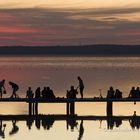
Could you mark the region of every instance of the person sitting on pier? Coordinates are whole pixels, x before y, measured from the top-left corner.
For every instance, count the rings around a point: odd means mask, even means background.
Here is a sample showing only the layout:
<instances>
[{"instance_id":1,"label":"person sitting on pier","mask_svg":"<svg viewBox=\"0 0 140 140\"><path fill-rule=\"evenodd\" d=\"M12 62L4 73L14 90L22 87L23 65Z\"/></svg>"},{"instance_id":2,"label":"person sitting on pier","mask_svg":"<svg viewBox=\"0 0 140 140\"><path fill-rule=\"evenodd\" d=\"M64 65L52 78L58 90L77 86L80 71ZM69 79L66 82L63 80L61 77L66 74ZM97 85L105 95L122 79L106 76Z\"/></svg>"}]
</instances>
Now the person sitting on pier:
<instances>
[{"instance_id":1,"label":"person sitting on pier","mask_svg":"<svg viewBox=\"0 0 140 140\"><path fill-rule=\"evenodd\" d=\"M131 89L128 97L131 98L136 98L136 92L135 87L132 87Z\"/></svg>"},{"instance_id":2,"label":"person sitting on pier","mask_svg":"<svg viewBox=\"0 0 140 140\"><path fill-rule=\"evenodd\" d=\"M77 99L76 98L76 96L78 93L76 89L74 89L74 85L73 87L72 85L69 91L67 91L67 98Z\"/></svg>"},{"instance_id":3,"label":"person sitting on pier","mask_svg":"<svg viewBox=\"0 0 140 140\"><path fill-rule=\"evenodd\" d=\"M32 99L34 95L32 90L31 87L28 87L28 89L26 93L26 98Z\"/></svg>"},{"instance_id":4,"label":"person sitting on pier","mask_svg":"<svg viewBox=\"0 0 140 140\"><path fill-rule=\"evenodd\" d=\"M114 98L114 94L115 92L112 86L111 86L107 93L107 98Z\"/></svg>"},{"instance_id":5,"label":"person sitting on pier","mask_svg":"<svg viewBox=\"0 0 140 140\"><path fill-rule=\"evenodd\" d=\"M43 88L41 95L42 93L42 98L46 98L47 90L47 88L45 86L44 89Z\"/></svg>"},{"instance_id":6,"label":"person sitting on pier","mask_svg":"<svg viewBox=\"0 0 140 140\"><path fill-rule=\"evenodd\" d=\"M118 89L117 88L114 96L114 98L122 98L122 92Z\"/></svg>"},{"instance_id":7,"label":"person sitting on pier","mask_svg":"<svg viewBox=\"0 0 140 140\"><path fill-rule=\"evenodd\" d=\"M1 82L0 80L0 96L2 100L3 91L4 93L5 90L5 85L4 87L5 83L5 79L4 78Z\"/></svg>"},{"instance_id":8,"label":"person sitting on pier","mask_svg":"<svg viewBox=\"0 0 140 140\"><path fill-rule=\"evenodd\" d=\"M46 98L50 98L51 99L56 98L52 89L49 88L51 87L47 87L46 94Z\"/></svg>"},{"instance_id":9,"label":"person sitting on pier","mask_svg":"<svg viewBox=\"0 0 140 140\"><path fill-rule=\"evenodd\" d=\"M139 87L137 87L135 92L136 96L135 94L136 98L140 98L140 91Z\"/></svg>"},{"instance_id":10,"label":"person sitting on pier","mask_svg":"<svg viewBox=\"0 0 140 140\"><path fill-rule=\"evenodd\" d=\"M40 87L38 87L35 92L35 98L38 99L42 96L41 95Z\"/></svg>"},{"instance_id":11,"label":"person sitting on pier","mask_svg":"<svg viewBox=\"0 0 140 140\"><path fill-rule=\"evenodd\" d=\"M11 85L13 91L11 97L12 99L13 97L17 98L19 96L15 93L18 91L19 87L16 83L9 81L9 85Z\"/></svg>"}]
</instances>

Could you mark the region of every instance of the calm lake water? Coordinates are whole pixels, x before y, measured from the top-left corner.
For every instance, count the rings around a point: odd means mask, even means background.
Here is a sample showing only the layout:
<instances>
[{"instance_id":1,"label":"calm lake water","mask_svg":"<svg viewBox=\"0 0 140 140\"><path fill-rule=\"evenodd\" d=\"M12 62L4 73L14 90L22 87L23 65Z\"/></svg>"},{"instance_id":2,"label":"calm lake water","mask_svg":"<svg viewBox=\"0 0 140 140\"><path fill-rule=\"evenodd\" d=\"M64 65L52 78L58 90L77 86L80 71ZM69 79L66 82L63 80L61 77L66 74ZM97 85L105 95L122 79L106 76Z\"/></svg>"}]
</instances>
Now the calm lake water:
<instances>
[{"instance_id":1,"label":"calm lake water","mask_svg":"<svg viewBox=\"0 0 140 140\"><path fill-rule=\"evenodd\" d=\"M6 79L6 84L7 94L3 97L10 97L11 93L11 90L8 84L8 81L13 81L19 84L20 90L19 88L18 94L20 97L24 97L28 86L31 86L34 91L39 85L42 89L45 86L49 86L53 89L56 96L59 97L65 97L66 91L71 85L78 86L77 76L81 76L84 82L85 86L84 97L98 97L100 93L100 89L103 96L106 97L106 92L111 85L114 89L119 88L123 92L123 96L127 97L132 86L140 86L140 57L0 57L0 79ZM78 140L83 139L81 140L103 139L108 140L115 139L113 140L122 139L135 140L139 138L140 134L138 129L140 125L140 118L121 118L113 119L109 120L105 118L103 120L97 117L97 120L91 119L87 116L106 116L106 103L84 103L78 104L77 102L76 107L76 112L78 116L86 116L82 123L82 118L69 118L69 120L64 119L55 115L60 114L65 114L66 109L64 104L43 104L39 105L39 114L54 114L56 117L46 117L46 119L38 119L34 120L26 119L22 121L12 122L12 120L7 121L0 117L3 124L0 124L0 135L1 139L5 132L5 139L9 140L24 139L32 139L36 140L40 139L44 139L58 140L56 139ZM138 102L135 106L134 103L114 103L114 116L132 116L135 110L140 117L140 105ZM20 114L28 115L28 105L21 103L11 103L13 104L0 103L0 114L5 115L11 114L15 115ZM29 131L29 124L33 124ZM68 124L69 128L66 128ZM5 128L5 131L2 130Z\"/></svg>"}]
</instances>

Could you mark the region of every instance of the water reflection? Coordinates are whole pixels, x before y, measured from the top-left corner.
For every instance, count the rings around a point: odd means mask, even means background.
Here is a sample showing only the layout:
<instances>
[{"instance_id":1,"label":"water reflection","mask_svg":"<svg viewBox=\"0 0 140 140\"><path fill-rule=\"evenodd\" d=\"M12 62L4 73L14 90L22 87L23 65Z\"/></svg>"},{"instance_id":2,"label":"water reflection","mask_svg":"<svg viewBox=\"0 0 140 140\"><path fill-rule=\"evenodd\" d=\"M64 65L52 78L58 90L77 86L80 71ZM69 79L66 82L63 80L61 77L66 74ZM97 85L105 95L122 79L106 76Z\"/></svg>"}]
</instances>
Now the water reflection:
<instances>
[{"instance_id":1,"label":"water reflection","mask_svg":"<svg viewBox=\"0 0 140 140\"><path fill-rule=\"evenodd\" d=\"M82 138L84 134L84 121L99 121L100 125L100 128L102 128L102 121L106 121L107 123L107 130L112 130L121 126L122 124L123 126L123 121L125 121L129 122L129 124L132 130L140 129L140 116L137 116L135 111L134 114L131 116L111 116L113 117L107 116L86 116L68 115L70 116L64 115L36 115L32 116L28 115L1 115L0 118L0 136L1 138L5 138L6 128L6 124L9 120L12 124L10 130L8 133L10 137L11 136L17 134L18 134L19 130L21 131L23 130L19 128L18 123L18 122L22 121L26 122L26 127L30 130L32 129L33 125L35 126L37 130L40 130L42 128L45 130L49 131L53 126L56 120L57 121L66 121L67 124L66 129L69 130L69 128L71 132L76 131L78 132L77 139L78 140L82 140Z\"/></svg>"},{"instance_id":2,"label":"water reflection","mask_svg":"<svg viewBox=\"0 0 140 140\"><path fill-rule=\"evenodd\" d=\"M19 130L19 128L16 124L16 120L12 120L12 128L10 132L9 131L9 135L13 135L16 134Z\"/></svg>"},{"instance_id":3,"label":"water reflection","mask_svg":"<svg viewBox=\"0 0 140 140\"><path fill-rule=\"evenodd\" d=\"M2 120L0 120L0 137L5 138L5 130L6 124L4 124L3 125Z\"/></svg>"}]
</instances>

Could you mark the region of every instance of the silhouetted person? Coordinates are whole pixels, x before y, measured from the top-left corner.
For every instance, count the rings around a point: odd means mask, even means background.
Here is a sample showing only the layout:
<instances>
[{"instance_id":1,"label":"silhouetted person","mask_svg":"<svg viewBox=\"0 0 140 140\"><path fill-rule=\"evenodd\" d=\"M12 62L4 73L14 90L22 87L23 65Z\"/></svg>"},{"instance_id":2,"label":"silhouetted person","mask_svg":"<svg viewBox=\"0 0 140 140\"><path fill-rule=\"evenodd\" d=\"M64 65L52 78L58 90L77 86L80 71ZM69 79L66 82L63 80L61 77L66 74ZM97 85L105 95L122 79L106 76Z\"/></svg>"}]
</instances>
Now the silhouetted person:
<instances>
[{"instance_id":1,"label":"silhouetted person","mask_svg":"<svg viewBox=\"0 0 140 140\"><path fill-rule=\"evenodd\" d=\"M84 86L83 79L82 81L81 77L78 76L77 78L79 82L79 86L78 86L80 90L81 98L83 98L83 94Z\"/></svg>"},{"instance_id":2,"label":"silhouetted person","mask_svg":"<svg viewBox=\"0 0 140 140\"><path fill-rule=\"evenodd\" d=\"M73 87L72 85L69 91L67 91L67 95L66 95L68 99L76 99L76 96L78 93L76 89L74 89L74 85ZM70 114L74 114L75 110L75 102L73 100L70 104ZM67 107L67 110L69 110L69 107ZM68 102L68 104L69 104L69 103Z\"/></svg>"},{"instance_id":3,"label":"silhouetted person","mask_svg":"<svg viewBox=\"0 0 140 140\"><path fill-rule=\"evenodd\" d=\"M47 87L46 94L46 98L54 99L55 97L54 93L52 89L49 88L51 87Z\"/></svg>"},{"instance_id":4,"label":"silhouetted person","mask_svg":"<svg viewBox=\"0 0 140 140\"><path fill-rule=\"evenodd\" d=\"M67 98L77 99L76 98L77 93L78 94L77 90L73 87L75 86L71 86L70 90L68 91L67 92Z\"/></svg>"},{"instance_id":5,"label":"silhouetted person","mask_svg":"<svg viewBox=\"0 0 140 140\"><path fill-rule=\"evenodd\" d=\"M28 87L28 89L26 93L26 98L32 99L34 95L32 90L31 87Z\"/></svg>"},{"instance_id":6,"label":"silhouetted person","mask_svg":"<svg viewBox=\"0 0 140 140\"><path fill-rule=\"evenodd\" d=\"M11 85L13 91L12 92L11 98L15 97L16 99L18 97L16 93L18 91L19 87L16 83L9 81L9 85Z\"/></svg>"},{"instance_id":7,"label":"silhouetted person","mask_svg":"<svg viewBox=\"0 0 140 140\"><path fill-rule=\"evenodd\" d=\"M2 120L0 120L0 137L5 138L5 130L6 124L2 124Z\"/></svg>"},{"instance_id":8,"label":"silhouetted person","mask_svg":"<svg viewBox=\"0 0 140 140\"><path fill-rule=\"evenodd\" d=\"M81 140L83 136L84 130L83 124L83 120L81 120L79 132L79 135L78 140Z\"/></svg>"},{"instance_id":9,"label":"silhouetted person","mask_svg":"<svg viewBox=\"0 0 140 140\"><path fill-rule=\"evenodd\" d=\"M107 116L112 116L113 112L112 101L108 101L107 104ZM107 91L107 98L112 98L110 99L114 98L114 92L115 94L113 87L109 87L111 88Z\"/></svg>"},{"instance_id":10,"label":"silhouetted person","mask_svg":"<svg viewBox=\"0 0 140 140\"><path fill-rule=\"evenodd\" d=\"M44 89L42 91L42 98L46 98L47 94L47 88L45 86Z\"/></svg>"},{"instance_id":11,"label":"silhouetted person","mask_svg":"<svg viewBox=\"0 0 140 140\"><path fill-rule=\"evenodd\" d=\"M133 88L131 89L129 94L129 98L136 98L136 92L135 87L131 87Z\"/></svg>"},{"instance_id":12,"label":"silhouetted person","mask_svg":"<svg viewBox=\"0 0 140 140\"><path fill-rule=\"evenodd\" d=\"M131 87L133 88L131 89L129 94L129 98L136 98L136 92L135 87ZM136 102L133 103L136 104Z\"/></svg>"},{"instance_id":13,"label":"silhouetted person","mask_svg":"<svg viewBox=\"0 0 140 140\"><path fill-rule=\"evenodd\" d=\"M41 92L40 87L38 87L35 92L35 99L40 99L41 97ZM35 105L35 113L37 116L38 112L38 102L36 102Z\"/></svg>"},{"instance_id":14,"label":"silhouetted person","mask_svg":"<svg viewBox=\"0 0 140 140\"><path fill-rule=\"evenodd\" d=\"M114 94L115 92L113 88L114 87L110 87L110 88L107 93L107 98L114 98Z\"/></svg>"},{"instance_id":15,"label":"silhouetted person","mask_svg":"<svg viewBox=\"0 0 140 140\"><path fill-rule=\"evenodd\" d=\"M35 92L35 98L38 99L42 96L41 95L40 87L38 87Z\"/></svg>"},{"instance_id":16,"label":"silhouetted person","mask_svg":"<svg viewBox=\"0 0 140 140\"><path fill-rule=\"evenodd\" d=\"M13 135L17 133L19 130L19 128L16 124L16 120L12 121L13 128L12 129L9 133L9 135Z\"/></svg>"},{"instance_id":17,"label":"silhouetted person","mask_svg":"<svg viewBox=\"0 0 140 140\"><path fill-rule=\"evenodd\" d=\"M5 91L5 80L4 78L1 82L0 80L0 96L2 99L3 91Z\"/></svg>"},{"instance_id":18,"label":"silhouetted person","mask_svg":"<svg viewBox=\"0 0 140 140\"><path fill-rule=\"evenodd\" d=\"M140 98L140 91L139 87L137 87L135 92L136 96L136 98Z\"/></svg>"},{"instance_id":19,"label":"silhouetted person","mask_svg":"<svg viewBox=\"0 0 140 140\"><path fill-rule=\"evenodd\" d=\"M114 97L117 98L122 98L122 92L118 89L116 89Z\"/></svg>"}]
</instances>

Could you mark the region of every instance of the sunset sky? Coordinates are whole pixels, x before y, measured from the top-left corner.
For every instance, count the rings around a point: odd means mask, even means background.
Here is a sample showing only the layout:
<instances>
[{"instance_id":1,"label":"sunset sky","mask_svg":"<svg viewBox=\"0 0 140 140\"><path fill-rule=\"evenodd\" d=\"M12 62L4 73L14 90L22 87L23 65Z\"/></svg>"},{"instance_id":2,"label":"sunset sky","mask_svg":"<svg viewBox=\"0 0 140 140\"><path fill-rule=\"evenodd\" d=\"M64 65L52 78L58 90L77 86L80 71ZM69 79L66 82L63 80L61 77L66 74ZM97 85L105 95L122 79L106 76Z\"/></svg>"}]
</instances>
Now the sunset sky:
<instances>
[{"instance_id":1,"label":"sunset sky","mask_svg":"<svg viewBox=\"0 0 140 140\"><path fill-rule=\"evenodd\" d=\"M102 44L140 44L140 0L131 0L125 1L119 0L113 1L115 0L39 0L23 0L25 1L17 0L1 0L0 3L0 46L7 45L41 45L39 46L48 45L69 45Z\"/></svg>"}]
</instances>

